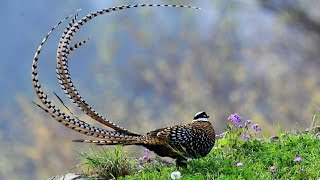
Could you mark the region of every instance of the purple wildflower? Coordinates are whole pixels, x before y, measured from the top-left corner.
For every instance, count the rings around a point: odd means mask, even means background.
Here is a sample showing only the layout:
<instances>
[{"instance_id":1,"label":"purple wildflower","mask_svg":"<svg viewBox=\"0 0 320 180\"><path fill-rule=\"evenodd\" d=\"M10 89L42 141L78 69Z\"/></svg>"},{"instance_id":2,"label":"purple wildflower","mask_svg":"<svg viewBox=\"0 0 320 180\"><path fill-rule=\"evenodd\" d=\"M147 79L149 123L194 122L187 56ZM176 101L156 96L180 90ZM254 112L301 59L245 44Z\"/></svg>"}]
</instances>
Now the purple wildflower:
<instances>
[{"instance_id":1,"label":"purple wildflower","mask_svg":"<svg viewBox=\"0 0 320 180\"><path fill-rule=\"evenodd\" d=\"M245 125L246 127L252 123L252 120L246 120Z\"/></svg>"},{"instance_id":2,"label":"purple wildflower","mask_svg":"<svg viewBox=\"0 0 320 180\"><path fill-rule=\"evenodd\" d=\"M223 136L227 133L225 132L222 133L214 136L217 138L223 138Z\"/></svg>"},{"instance_id":3,"label":"purple wildflower","mask_svg":"<svg viewBox=\"0 0 320 180\"><path fill-rule=\"evenodd\" d=\"M240 124L239 127L240 128L244 127Z\"/></svg>"},{"instance_id":4,"label":"purple wildflower","mask_svg":"<svg viewBox=\"0 0 320 180\"><path fill-rule=\"evenodd\" d=\"M302 158L300 157L296 157L294 160L294 162L301 162L302 160Z\"/></svg>"},{"instance_id":5,"label":"purple wildflower","mask_svg":"<svg viewBox=\"0 0 320 180\"><path fill-rule=\"evenodd\" d=\"M215 134L215 138L221 138L220 134L216 135Z\"/></svg>"},{"instance_id":6,"label":"purple wildflower","mask_svg":"<svg viewBox=\"0 0 320 180\"><path fill-rule=\"evenodd\" d=\"M148 156L151 155L151 151L148 149L144 149L145 156L146 155Z\"/></svg>"},{"instance_id":7,"label":"purple wildflower","mask_svg":"<svg viewBox=\"0 0 320 180\"><path fill-rule=\"evenodd\" d=\"M243 163L242 162L238 162L237 164L236 162L236 167L244 166L243 165Z\"/></svg>"},{"instance_id":8,"label":"purple wildflower","mask_svg":"<svg viewBox=\"0 0 320 180\"><path fill-rule=\"evenodd\" d=\"M258 124L253 124L252 127L252 129L256 130L258 128Z\"/></svg>"},{"instance_id":9,"label":"purple wildflower","mask_svg":"<svg viewBox=\"0 0 320 180\"><path fill-rule=\"evenodd\" d=\"M258 128L259 124L253 124L252 127L252 129L256 131L257 132L262 131L262 130L259 126Z\"/></svg>"},{"instance_id":10,"label":"purple wildflower","mask_svg":"<svg viewBox=\"0 0 320 180\"><path fill-rule=\"evenodd\" d=\"M151 151L148 149L144 149L144 156L139 158L140 161L145 161L149 160L151 155Z\"/></svg>"},{"instance_id":11,"label":"purple wildflower","mask_svg":"<svg viewBox=\"0 0 320 180\"><path fill-rule=\"evenodd\" d=\"M148 160L149 158L149 156L144 155L142 159L144 160Z\"/></svg>"},{"instance_id":12,"label":"purple wildflower","mask_svg":"<svg viewBox=\"0 0 320 180\"><path fill-rule=\"evenodd\" d=\"M276 167L275 166L271 166L270 168L270 172L273 173L277 172L276 171Z\"/></svg>"},{"instance_id":13,"label":"purple wildflower","mask_svg":"<svg viewBox=\"0 0 320 180\"><path fill-rule=\"evenodd\" d=\"M236 112L235 114L231 114L228 118L229 121L233 124L237 124L241 122L242 118L243 117L239 116Z\"/></svg>"},{"instance_id":14,"label":"purple wildflower","mask_svg":"<svg viewBox=\"0 0 320 180\"><path fill-rule=\"evenodd\" d=\"M247 140L251 139L250 138L250 136L249 135L243 134L242 137L242 139Z\"/></svg>"}]
</instances>

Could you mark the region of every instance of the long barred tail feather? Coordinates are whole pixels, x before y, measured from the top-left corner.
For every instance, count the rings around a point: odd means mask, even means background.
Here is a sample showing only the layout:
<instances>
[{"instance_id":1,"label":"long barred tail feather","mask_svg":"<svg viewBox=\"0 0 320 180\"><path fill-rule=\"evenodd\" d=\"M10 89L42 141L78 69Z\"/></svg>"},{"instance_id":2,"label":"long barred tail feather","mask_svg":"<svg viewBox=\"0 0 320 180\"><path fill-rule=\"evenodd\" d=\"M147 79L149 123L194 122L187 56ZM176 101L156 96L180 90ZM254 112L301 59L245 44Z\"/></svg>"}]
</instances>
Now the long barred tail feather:
<instances>
[{"instance_id":1,"label":"long barred tail feather","mask_svg":"<svg viewBox=\"0 0 320 180\"><path fill-rule=\"evenodd\" d=\"M75 87L71 79L68 69L68 58L67 60L68 55L73 49L69 48L72 40L77 31L87 22L92 19L100 15L108 13L131 8L142 7L169 7L184 8L201 9L199 8L190 6L174 5L145 4L138 4L136 5L129 5L114 7L102 10L88 14L87 16L81 19L76 23L71 23L66 29L63 34L58 46L57 57L57 74L61 87L64 91L68 98L72 100L80 109L92 118L105 125L119 132L125 133L131 135L137 135L137 134L115 124L108 120L97 112L84 100Z\"/></svg>"},{"instance_id":2,"label":"long barred tail feather","mask_svg":"<svg viewBox=\"0 0 320 180\"><path fill-rule=\"evenodd\" d=\"M103 129L95 127L89 124L79 120L72 118L56 107L47 97L47 96L42 89L41 86L39 79L38 80L37 65L38 59L41 52L43 46L49 37L51 33L57 27L67 19L69 18L69 16L67 17L61 21L51 29L42 41L37 50L34 56L33 62L32 65L32 83L37 96L40 99L43 106L37 104L41 109L48 113L56 120L67 127L73 130L86 135L91 136L102 138L107 138L111 137L116 138L130 138L133 136L129 136L125 134L118 132L110 131Z\"/></svg>"},{"instance_id":3,"label":"long barred tail feather","mask_svg":"<svg viewBox=\"0 0 320 180\"><path fill-rule=\"evenodd\" d=\"M144 136L143 135L139 137L120 138L115 138L111 137L106 139L96 140L78 139L73 140L73 142L79 142L91 144L102 145L168 145L166 140L162 139L158 137Z\"/></svg>"},{"instance_id":4,"label":"long barred tail feather","mask_svg":"<svg viewBox=\"0 0 320 180\"><path fill-rule=\"evenodd\" d=\"M144 144L138 139L132 139L124 140L120 139L116 140L115 139L99 140L90 140L80 139L76 139L72 141L74 142L78 142L91 144L100 145L129 145L140 144Z\"/></svg>"}]
</instances>

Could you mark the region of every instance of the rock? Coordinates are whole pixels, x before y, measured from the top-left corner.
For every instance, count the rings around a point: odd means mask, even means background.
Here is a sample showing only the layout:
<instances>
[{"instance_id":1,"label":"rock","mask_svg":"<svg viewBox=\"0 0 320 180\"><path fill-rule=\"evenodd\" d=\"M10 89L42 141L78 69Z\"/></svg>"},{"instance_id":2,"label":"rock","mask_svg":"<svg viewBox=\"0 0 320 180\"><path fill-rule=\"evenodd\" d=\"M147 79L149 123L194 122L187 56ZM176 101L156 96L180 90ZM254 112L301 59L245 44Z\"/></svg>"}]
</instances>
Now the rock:
<instances>
[{"instance_id":1,"label":"rock","mask_svg":"<svg viewBox=\"0 0 320 180\"><path fill-rule=\"evenodd\" d=\"M103 179L101 178L89 176L86 176L82 174L76 173L69 173L67 174L54 176L50 178L46 179L49 180L90 180Z\"/></svg>"},{"instance_id":2,"label":"rock","mask_svg":"<svg viewBox=\"0 0 320 180\"><path fill-rule=\"evenodd\" d=\"M279 141L279 137L277 136L273 136L269 138L268 142L278 142Z\"/></svg>"},{"instance_id":3,"label":"rock","mask_svg":"<svg viewBox=\"0 0 320 180\"><path fill-rule=\"evenodd\" d=\"M298 135L299 133L308 134L308 133L315 134L316 138L320 139L320 126L313 126L315 127L308 128L304 131L300 132L296 130L291 130L281 135L284 136L291 135L295 136L293 135ZM277 142L279 141L279 137L277 136L273 136L268 139L268 142Z\"/></svg>"},{"instance_id":4,"label":"rock","mask_svg":"<svg viewBox=\"0 0 320 180\"><path fill-rule=\"evenodd\" d=\"M316 127L309 128L304 132L309 132L315 134L316 134L320 133L320 126L314 126Z\"/></svg>"}]
</instances>

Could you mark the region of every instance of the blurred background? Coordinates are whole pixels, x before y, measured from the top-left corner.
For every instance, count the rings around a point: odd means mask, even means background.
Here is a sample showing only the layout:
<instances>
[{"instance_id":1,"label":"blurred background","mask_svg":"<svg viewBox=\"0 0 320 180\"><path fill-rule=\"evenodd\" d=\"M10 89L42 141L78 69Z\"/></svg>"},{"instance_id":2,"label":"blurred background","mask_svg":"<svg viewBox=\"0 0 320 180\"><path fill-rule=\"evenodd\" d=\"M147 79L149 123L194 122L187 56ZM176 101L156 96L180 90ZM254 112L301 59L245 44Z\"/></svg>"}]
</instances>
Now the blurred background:
<instances>
[{"instance_id":1,"label":"blurred background","mask_svg":"<svg viewBox=\"0 0 320 180\"><path fill-rule=\"evenodd\" d=\"M163 3L191 5L201 7L206 11L170 8L139 8L122 11L101 16L90 22L79 31L74 42L90 38L89 43L73 52L69 59L69 68L76 87L87 102L107 118L120 125L137 132L144 133L156 128L190 122L196 112L203 110L207 112L218 133L224 132L229 114L238 112L244 120L249 119L260 124L265 135L273 135L277 133L278 121L284 130L295 129L303 130L310 126L314 115L319 112L320 96L320 59L320 1L314 0L226 0L222 1L204 0L198 1L158 0L150 1L89 0L21 1L3 0L1 4L0 18L2 23L0 30L3 42L0 46L2 56L0 70L1 91L0 112L0 179L41 179L71 171L81 160L79 152L89 150L91 146L72 143L72 139L84 137L67 129L31 103L37 100L32 88L30 75L32 59L40 42L53 25L68 15L74 14L77 9L82 9L80 17L100 9L118 5L142 3ZM59 38L66 23L56 31L45 45L40 57L39 68L40 79L49 97L59 104L52 92L58 93L70 108L84 120L90 120L63 96L55 76L55 53ZM128 148L124 148L131 153L136 154Z\"/></svg>"}]
</instances>

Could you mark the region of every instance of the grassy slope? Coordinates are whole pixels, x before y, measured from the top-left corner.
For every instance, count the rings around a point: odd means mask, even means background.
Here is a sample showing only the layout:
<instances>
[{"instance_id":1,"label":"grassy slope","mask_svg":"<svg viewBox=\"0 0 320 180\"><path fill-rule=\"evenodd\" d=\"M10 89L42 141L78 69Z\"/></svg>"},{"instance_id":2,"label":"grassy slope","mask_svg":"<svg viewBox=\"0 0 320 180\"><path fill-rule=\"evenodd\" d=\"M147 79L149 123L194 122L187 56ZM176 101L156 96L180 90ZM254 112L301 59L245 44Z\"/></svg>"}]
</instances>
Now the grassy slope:
<instances>
[{"instance_id":1,"label":"grassy slope","mask_svg":"<svg viewBox=\"0 0 320 180\"><path fill-rule=\"evenodd\" d=\"M256 140L244 143L241 147L234 151L226 153L217 148L212 151L208 157L197 160L194 160L190 162L187 169L183 169L180 171L184 179L211 179L215 178L226 179L268 179L272 178L281 179L301 179L308 178L315 179L320 177L320 141L312 135L303 135L302 134L295 136L288 136L284 138L278 143L261 143L260 141ZM173 168L161 168L160 172L154 171L145 171L125 177L124 179L156 179L160 177L160 179L170 179L170 173L177 169ZM295 157L302 157L302 162L294 162ZM276 172L272 173L270 171L271 166L276 166ZM236 166L237 162L242 162L244 166Z\"/></svg>"},{"instance_id":2,"label":"grassy slope","mask_svg":"<svg viewBox=\"0 0 320 180\"><path fill-rule=\"evenodd\" d=\"M136 160L131 160L127 158L117 149L113 152L105 153L93 156L85 156L85 164L89 165L88 170L93 173L108 176L110 169L110 165L118 173L114 176L129 174L118 179L171 179L170 174L174 171L180 171L183 179L211 179L215 178L224 179L287 179L315 179L320 178L320 140L316 138L314 134L308 134L298 133L300 134L283 136L278 142L273 142L263 143L257 140L238 142L235 148L215 147L207 157L190 161L186 169L178 169L174 166L155 165L151 163L145 163L141 171L136 170L138 164ZM293 162L296 157L302 157L302 162ZM276 167L275 172L270 172L271 165ZM100 159L100 165L98 166L93 163L91 163ZM235 166L240 162L244 164L241 166Z\"/></svg>"}]
</instances>

